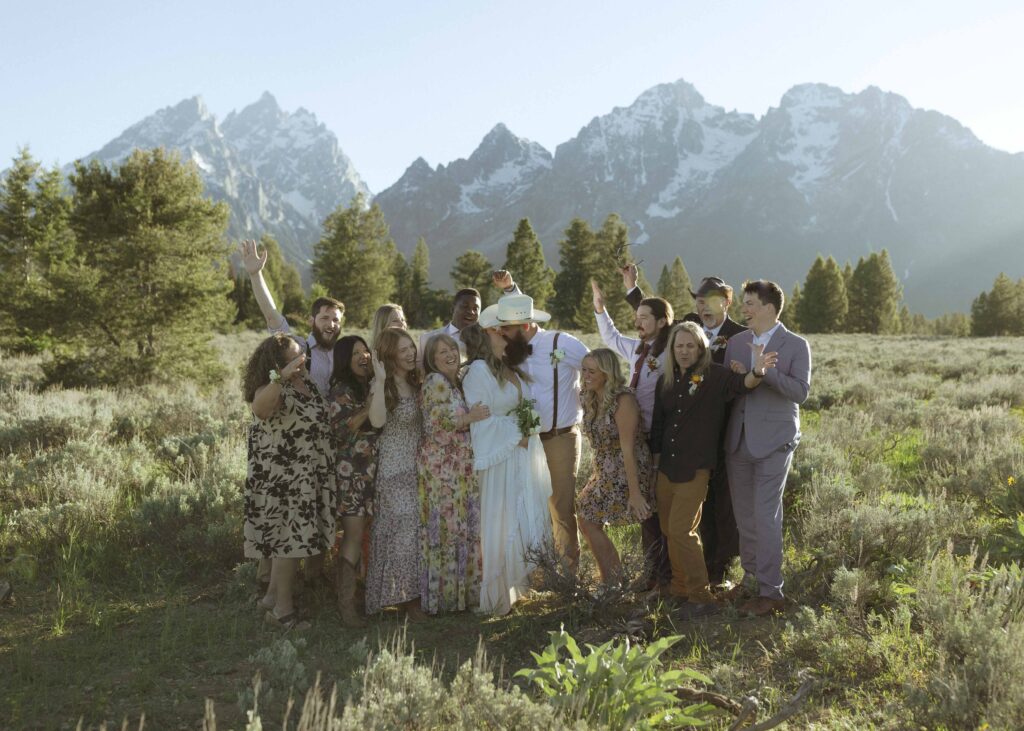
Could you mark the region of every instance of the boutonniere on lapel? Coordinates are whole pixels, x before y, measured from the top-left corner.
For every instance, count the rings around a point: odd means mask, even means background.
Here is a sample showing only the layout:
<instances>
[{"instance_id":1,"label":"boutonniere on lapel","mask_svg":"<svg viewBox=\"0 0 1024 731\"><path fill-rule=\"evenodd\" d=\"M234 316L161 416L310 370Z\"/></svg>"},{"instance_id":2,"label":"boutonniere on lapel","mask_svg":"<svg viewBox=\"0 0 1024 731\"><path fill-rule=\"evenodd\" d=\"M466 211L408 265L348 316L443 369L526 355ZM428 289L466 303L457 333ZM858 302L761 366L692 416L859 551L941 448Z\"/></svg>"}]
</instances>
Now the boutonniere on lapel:
<instances>
[{"instance_id":1,"label":"boutonniere on lapel","mask_svg":"<svg viewBox=\"0 0 1024 731\"><path fill-rule=\"evenodd\" d=\"M650 371L656 371L660 366L658 360L653 356L648 356L646 363L647 366Z\"/></svg>"},{"instance_id":2,"label":"boutonniere on lapel","mask_svg":"<svg viewBox=\"0 0 1024 731\"><path fill-rule=\"evenodd\" d=\"M566 356L565 350L559 348L552 350L550 357L551 365L554 366L558 365Z\"/></svg>"},{"instance_id":3,"label":"boutonniere on lapel","mask_svg":"<svg viewBox=\"0 0 1024 731\"><path fill-rule=\"evenodd\" d=\"M704 379L704 375L694 374L690 376L690 385L688 391L689 395L694 395L694 394Z\"/></svg>"},{"instance_id":4,"label":"boutonniere on lapel","mask_svg":"<svg viewBox=\"0 0 1024 731\"><path fill-rule=\"evenodd\" d=\"M709 348L712 352L716 352L723 349L727 346L728 338L722 335L717 335L712 341Z\"/></svg>"}]
</instances>

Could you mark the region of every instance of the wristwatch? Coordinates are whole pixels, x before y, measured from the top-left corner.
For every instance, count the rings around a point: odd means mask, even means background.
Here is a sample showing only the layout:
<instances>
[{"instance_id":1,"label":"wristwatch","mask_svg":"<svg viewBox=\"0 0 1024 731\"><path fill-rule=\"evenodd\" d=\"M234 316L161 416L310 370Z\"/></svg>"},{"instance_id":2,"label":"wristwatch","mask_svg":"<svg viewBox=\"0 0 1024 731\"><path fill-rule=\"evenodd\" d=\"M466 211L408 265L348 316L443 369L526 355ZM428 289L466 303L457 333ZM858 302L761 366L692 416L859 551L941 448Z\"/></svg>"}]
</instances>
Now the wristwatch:
<instances>
[{"instance_id":1,"label":"wristwatch","mask_svg":"<svg viewBox=\"0 0 1024 731\"><path fill-rule=\"evenodd\" d=\"M765 377L766 373L766 371L759 374L754 370L752 368L751 372L754 377L760 379Z\"/></svg>"}]
</instances>

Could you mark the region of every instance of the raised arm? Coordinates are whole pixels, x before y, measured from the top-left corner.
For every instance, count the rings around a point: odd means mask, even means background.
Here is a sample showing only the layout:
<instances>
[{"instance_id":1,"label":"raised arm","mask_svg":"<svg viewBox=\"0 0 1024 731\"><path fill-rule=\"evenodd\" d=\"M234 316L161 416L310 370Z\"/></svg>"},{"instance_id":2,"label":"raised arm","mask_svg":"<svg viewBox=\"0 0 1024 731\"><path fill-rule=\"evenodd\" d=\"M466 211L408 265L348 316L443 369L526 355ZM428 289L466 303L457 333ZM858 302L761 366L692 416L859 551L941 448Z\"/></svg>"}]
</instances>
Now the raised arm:
<instances>
[{"instance_id":1,"label":"raised arm","mask_svg":"<svg viewBox=\"0 0 1024 731\"><path fill-rule=\"evenodd\" d=\"M376 350L371 353L371 361L374 372L374 376L371 386L369 413L370 424L375 428L382 428L386 422L387 414L385 385L386 379L386 371L384 365L379 359Z\"/></svg>"},{"instance_id":2,"label":"raised arm","mask_svg":"<svg viewBox=\"0 0 1024 731\"><path fill-rule=\"evenodd\" d=\"M617 329L611 317L606 310L604 304L604 296L596 281L592 279L591 283L595 316L600 336L604 344L629 362L632 361L640 341L636 338L630 338L621 334Z\"/></svg>"},{"instance_id":3,"label":"raised arm","mask_svg":"<svg viewBox=\"0 0 1024 731\"><path fill-rule=\"evenodd\" d=\"M277 309L262 273L263 268L267 260L267 251L259 252L257 240L244 240L240 245L239 251L245 268L249 276L255 298L262 314L266 321L268 329L272 332L289 332L289 327L286 320Z\"/></svg>"},{"instance_id":4,"label":"raised arm","mask_svg":"<svg viewBox=\"0 0 1024 731\"><path fill-rule=\"evenodd\" d=\"M638 267L634 264L627 264L620 269L626 294L626 300L635 311L646 296L637 284L638 276Z\"/></svg>"}]
</instances>

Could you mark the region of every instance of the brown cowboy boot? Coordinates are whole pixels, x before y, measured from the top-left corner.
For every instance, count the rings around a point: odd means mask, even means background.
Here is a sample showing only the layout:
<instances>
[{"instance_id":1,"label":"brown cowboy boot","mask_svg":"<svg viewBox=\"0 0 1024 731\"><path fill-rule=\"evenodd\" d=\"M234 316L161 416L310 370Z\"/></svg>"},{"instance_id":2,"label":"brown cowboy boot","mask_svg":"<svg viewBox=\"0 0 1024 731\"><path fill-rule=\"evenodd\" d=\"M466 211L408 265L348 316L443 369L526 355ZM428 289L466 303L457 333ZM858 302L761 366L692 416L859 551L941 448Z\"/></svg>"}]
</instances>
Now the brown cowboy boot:
<instances>
[{"instance_id":1,"label":"brown cowboy boot","mask_svg":"<svg viewBox=\"0 0 1024 731\"><path fill-rule=\"evenodd\" d=\"M343 625L352 628L362 628L367 625L356 606L355 597L356 588L357 568L342 556L338 555L338 606Z\"/></svg>"}]
</instances>

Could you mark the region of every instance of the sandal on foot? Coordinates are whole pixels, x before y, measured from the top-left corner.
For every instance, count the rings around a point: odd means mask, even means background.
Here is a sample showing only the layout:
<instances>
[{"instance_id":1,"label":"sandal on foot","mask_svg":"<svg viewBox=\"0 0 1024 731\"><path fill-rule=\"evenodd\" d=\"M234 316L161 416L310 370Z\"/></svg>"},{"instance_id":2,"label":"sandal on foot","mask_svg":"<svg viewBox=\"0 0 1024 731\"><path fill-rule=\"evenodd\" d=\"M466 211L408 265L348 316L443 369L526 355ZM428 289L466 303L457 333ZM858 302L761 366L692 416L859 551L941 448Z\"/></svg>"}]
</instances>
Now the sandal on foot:
<instances>
[{"instance_id":1,"label":"sandal on foot","mask_svg":"<svg viewBox=\"0 0 1024 731\"><path fill-rule=\"evenodd\" d=\"M292 612L282 617L277 617L272 610L268 610L265 615L265 622L275 626L286 631L304 631L311 628L311 624L307 621L301 620L296 612Z\"/></svg>"}]
</instances>

